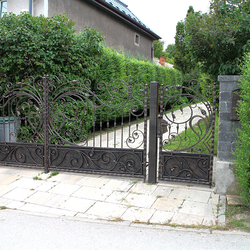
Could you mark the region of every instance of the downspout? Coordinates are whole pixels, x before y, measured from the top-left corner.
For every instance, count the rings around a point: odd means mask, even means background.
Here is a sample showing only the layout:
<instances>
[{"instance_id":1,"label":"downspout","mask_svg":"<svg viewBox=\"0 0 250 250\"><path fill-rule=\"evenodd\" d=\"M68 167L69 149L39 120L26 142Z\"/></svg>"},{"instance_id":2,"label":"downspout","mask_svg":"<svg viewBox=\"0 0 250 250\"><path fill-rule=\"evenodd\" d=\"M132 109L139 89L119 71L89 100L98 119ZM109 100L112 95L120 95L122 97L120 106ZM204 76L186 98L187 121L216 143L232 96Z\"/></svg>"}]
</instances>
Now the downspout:
<instances>
[{"instance_id":1,"label":"downspout","mask_svg":"<svg viewBox=\"0 0 250 250\"><path fill-rule=\"evenodd\" d=\"M48 17L48 0L44 0L44 16L47 17Z\"/></svg>"},{"instance_id":2,"label":"downspout","mask_svg":"<svg viewBox=\"0 0 250 250\"><path fill-rule=\"evenodd\" d=\"M29 0L29 14L32 15L32 1L34 0Z\"/></svg>"}]
</instances>

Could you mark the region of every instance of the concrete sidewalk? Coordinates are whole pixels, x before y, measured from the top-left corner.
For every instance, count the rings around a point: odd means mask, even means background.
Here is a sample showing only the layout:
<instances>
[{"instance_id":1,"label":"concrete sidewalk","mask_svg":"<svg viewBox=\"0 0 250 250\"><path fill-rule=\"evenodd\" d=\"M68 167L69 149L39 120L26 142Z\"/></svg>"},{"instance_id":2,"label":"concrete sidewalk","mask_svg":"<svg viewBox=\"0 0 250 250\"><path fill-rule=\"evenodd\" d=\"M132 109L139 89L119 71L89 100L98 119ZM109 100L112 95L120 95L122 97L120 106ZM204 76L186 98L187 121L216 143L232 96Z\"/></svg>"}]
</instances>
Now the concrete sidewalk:
<instances>
[{"instance_id":1,"label":"concrete sidewalk","mask_svg":"<svg viewBox=\"0 0 250 250\"><path fill-rule=\"evenodd\" d=\"M55 176L50 177L50 173L44 174L39 170L0 166L0 208L15 209L36 214L45 214L49 216L61 217L66 216L81 220L106 220L135 222L163 224L196 225L202 225L206 226L217 225L224 225L225 221L225 198L213 193L214 189L204 186L181 184L163 183L159 183L155 185L149 185L140 180L128 178L66 173L62 172Z\"/></svg>"}]
</instances>

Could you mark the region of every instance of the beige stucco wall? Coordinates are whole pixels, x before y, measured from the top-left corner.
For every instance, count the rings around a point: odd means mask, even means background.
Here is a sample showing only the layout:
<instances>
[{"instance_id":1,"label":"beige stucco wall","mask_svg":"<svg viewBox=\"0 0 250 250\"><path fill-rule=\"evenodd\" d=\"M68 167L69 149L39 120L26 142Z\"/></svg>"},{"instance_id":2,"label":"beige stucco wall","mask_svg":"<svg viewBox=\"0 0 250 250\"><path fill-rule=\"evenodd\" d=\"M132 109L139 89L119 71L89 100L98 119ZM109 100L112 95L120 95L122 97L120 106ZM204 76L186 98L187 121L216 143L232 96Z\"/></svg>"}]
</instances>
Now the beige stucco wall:
<instances>
[{"instance_id":1,"label":"beige stucco wall","mask_svg":"<svg viewBox=\"0 0 250 250\"><path fill-rule=\"evenodd\" d=\"M8 0L7 3L7 9L8 13L11 12L15 14L18 14L23 11L29 11L29 0Z\"/></svg>"}]
</instances>

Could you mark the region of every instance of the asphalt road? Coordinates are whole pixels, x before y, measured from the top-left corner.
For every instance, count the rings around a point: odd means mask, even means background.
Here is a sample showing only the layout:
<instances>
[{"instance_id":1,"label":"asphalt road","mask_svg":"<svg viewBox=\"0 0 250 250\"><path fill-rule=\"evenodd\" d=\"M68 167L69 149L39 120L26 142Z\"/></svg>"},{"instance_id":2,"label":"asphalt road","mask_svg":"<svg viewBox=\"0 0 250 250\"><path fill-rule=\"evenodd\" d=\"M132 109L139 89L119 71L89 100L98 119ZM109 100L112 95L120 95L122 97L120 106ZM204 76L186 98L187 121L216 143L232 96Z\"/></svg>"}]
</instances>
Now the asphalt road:
<instances>
[{"instance_id":1,"label":"asphalt road","mask_svg":"<svg viewBox=\"0 0 250 250\"><path fill-rule=\"evenodd\" d=\"M195 231L184 229L179 230L166 227L153 228L146 225L139 225L131 226L116 222L97 222L75 221L71 219L63 218L48 217L37 215L26 214L19 211L7 210L0 210L0 250L27 250L31 249L38 250L42 249L45 250L55 249L64 250L85 249L89 250L96 249L108 250L117 249L133 249L168 250L166 249L183 250L206 249L249 250L250 248L250 234L230 232L223 232L217 231L212 233L201 231Z\"/></svg>"}]
</instances>

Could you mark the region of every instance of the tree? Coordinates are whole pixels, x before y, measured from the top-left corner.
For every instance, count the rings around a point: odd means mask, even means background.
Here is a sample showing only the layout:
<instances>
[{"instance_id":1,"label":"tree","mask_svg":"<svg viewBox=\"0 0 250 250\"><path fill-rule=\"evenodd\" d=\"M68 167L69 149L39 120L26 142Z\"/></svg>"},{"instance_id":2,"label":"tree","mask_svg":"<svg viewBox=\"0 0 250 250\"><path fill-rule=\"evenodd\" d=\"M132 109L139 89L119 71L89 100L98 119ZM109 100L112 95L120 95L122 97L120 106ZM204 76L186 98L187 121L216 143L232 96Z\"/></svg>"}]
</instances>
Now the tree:
<instances>
[{"instance_id":1,"label":"tree","mask_svg":"<svg viewBox=\"0 0 250 250\"><path fill-rule=\"evenodd\" d=\"M164 41L162 40L156 40L152 43L154 43L154 57L159 58L161 57L159 56L164 56L164 50L163 52L164 48Z\"/></svg>"},{"instance_id":2,"label":"tree","mask_svg":"<svg viewBox=\"0 0 250 250\"><path fill-rule=\"evenodd\" d=\"M179 22L178 22L176 27L175 44L174 61L174 65L175 69L177 69L182 72L184 81L188 82L194 78L198 78L200 74L199 75L199 71L197 67L197 63L195 63L190 54L189 49L185 41L186 37L185 26L185 22L181 21ZM193 7L191 6L190 6L187 13L187 16L193 13L194 13Z\"/></svg>"},{"instance_id":3,"label":"tree","mask_svg":"<svg viewBox=\"0 0 250 250\"><path fill-rule=\"evenodd\" d=\"M250 49L250 0L212 0L209 13L202 14L199 12L190 13L185 20L185 33L186 31L185 42L195 61L200 62L204 70L207 74L211 75L216 79L219 74L240 74L240 70L239 65L244 53Z\"/></svg>"},{"instance_id":4,"label":"tree","mask_svg":"<svg viewBox=\"0 0 250 250\"><path fill-rule=\"evenodd\" d=\"M165 52L168 58L170 59L174 58L175 54L175 44L169 44L165 50Z\"/></svg>"}]
</instances>

